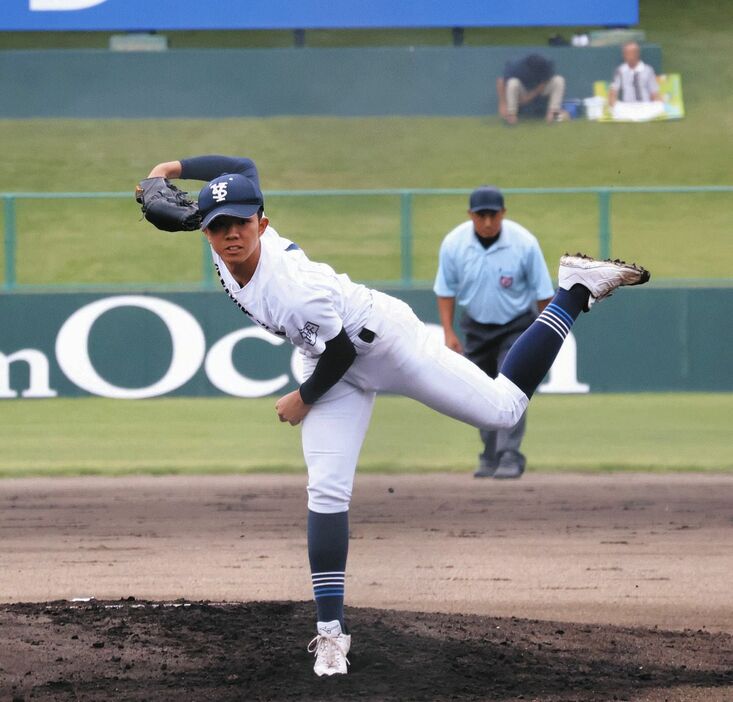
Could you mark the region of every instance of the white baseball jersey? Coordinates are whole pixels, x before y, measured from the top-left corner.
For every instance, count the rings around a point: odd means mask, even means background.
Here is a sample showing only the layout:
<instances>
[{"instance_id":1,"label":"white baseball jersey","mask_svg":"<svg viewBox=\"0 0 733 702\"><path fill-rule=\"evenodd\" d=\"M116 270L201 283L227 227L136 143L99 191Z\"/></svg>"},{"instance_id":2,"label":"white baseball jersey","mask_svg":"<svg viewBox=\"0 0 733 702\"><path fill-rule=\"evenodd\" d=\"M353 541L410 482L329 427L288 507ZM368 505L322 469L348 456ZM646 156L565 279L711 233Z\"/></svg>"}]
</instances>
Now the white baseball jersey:
<instances>
[{"instance_id":1,"label":"white baseball jersey","mask_svg":"<svg viewBox=\"0 0 733 702\"><path fill-rule=\"evenodd\" d=\"M389 392L411 397L440 412L480 428L513 427L526 409L528 397L502 374L494 380L467 359L447 348L441 339L432 334L403 301L354 283L325 264L312 262L305 254L269 227L261 238L261 255L253 278L243 287L236 282L221 258L211 251L226 292L254 322L277 335L286 337L305 354L304 377L311 375L328 341L336 336L343 327L356 348L357 356L342 378L313 405L302 423L302 446L308 470L308 507L318 513L346 512L350 502L356 466L377 392ZM371 342L358 337L365 326L375 334Z\"/></svg>"},{"instance_id":2,"label":"white baseball jersey","mask_svg":"<svg viewBox=\"0 0 733 702\"><path fill-rule=\"evenodd\" d=\"M282 237L269 225L261 237L261 253L258 265L252 278L243 288L237 283L219 256L212 250L213 259L227 293L255 323L278 336L284 336L307 356L320 356L325 349L325 343L338 335L342 327L353 342L365 325L372 308L372 292L365 286L352 282L346 274L338 274L327 264L313 262L289 240Z\"/></svg>"}]
</instances>

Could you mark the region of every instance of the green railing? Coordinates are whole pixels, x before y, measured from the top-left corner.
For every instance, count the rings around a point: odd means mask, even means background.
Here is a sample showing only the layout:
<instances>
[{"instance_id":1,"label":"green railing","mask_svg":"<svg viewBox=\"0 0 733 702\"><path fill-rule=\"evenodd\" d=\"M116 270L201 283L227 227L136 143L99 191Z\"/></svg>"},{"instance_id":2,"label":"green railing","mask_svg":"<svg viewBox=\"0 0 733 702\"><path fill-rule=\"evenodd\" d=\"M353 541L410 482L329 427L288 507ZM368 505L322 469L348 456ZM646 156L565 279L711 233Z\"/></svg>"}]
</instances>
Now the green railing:
<instances>
[{"instance_id":1,"label":"green railing","mask_svg":"<svg viewBox=\"0 0 733 702\"><path fill-rule=\"evenodd\" d=\"M413 206L415 197L432 196L469 196L471 189L339 189L335 190L274 190L265 192L268 197L306 198L369 196L390 196L400 198L400 284L406 288L413 284ZM507 188L502 191L508 195L568 195L583 194L596 196L598 213L598 256L605 258L612 256L612 230L611 225L612 197L616 194L641 193L733 193L733 185L708 186L661 186L609 187L541 188ZM18 289L16 270L16 249L17 235L16 202L20 200L120 199L131 199L130 192L18 192L14 193L0 193L3 202L4 224L4 290L11 291ZM206 287L213 282L208 245L202 244L202 279Z\"/></svg>"}]
</instances>

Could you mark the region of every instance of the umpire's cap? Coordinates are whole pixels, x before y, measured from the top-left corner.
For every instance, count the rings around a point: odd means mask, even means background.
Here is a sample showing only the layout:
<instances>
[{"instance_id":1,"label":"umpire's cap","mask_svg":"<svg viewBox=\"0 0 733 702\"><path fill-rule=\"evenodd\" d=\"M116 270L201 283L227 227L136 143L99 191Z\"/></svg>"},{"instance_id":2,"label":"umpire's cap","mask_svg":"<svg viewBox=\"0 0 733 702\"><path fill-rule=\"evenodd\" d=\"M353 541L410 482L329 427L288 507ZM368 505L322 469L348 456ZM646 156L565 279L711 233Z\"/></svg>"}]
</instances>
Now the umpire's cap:
<instances>
[{"instance_id":1,"label":"umpire's cap","mask_svg":"<svg viewBox=\"0 0 733 702\"><path fill-rule=\"evenodd\" d=\"M225 174L214 179L201 189L198 199L198 205L202 220L200 225L202 230L206 229L215 218L222 215L227 215L245 219L256 213L264 204L263 196L258 186L251 180L240 174Z\"/></svg>"},{"instance_id":2,"label":"umpire's cap","mask_svg":"<svg viewBox=\"0 0 733 702\"><path fill-rule=\"evenodd\" d=\"M503 195L499 189L493 186L483 185L473 191L470 196L469 203L469 210L472 212L478 212L484 210L499 211L504 209L504 199Z\"/></svg>"}]
</instances>

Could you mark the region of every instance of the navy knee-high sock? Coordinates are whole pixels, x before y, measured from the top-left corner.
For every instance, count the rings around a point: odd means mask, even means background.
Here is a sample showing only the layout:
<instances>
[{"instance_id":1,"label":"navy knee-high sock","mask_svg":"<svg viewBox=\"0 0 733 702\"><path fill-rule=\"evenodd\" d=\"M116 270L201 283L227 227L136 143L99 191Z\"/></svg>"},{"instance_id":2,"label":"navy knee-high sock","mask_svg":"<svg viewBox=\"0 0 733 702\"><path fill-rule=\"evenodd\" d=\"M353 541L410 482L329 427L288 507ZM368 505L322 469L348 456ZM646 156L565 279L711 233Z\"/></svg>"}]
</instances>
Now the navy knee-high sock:
<instances>
[{"instance_id":1,"label":"navy knee-high sock","mask_svg":"<svg viewBox=\"0 0 733 702\"><path fill-rule=\"evenodd\" d=\"M348 511L332 514L317 513L309 510L308 515L307 530L308 550L318 621L323 622L339 620L344 631L344 591L345 569L348 551L349 528L348 523Z\"/></svg>"},{"instance_id":2,"label":"navy knee-high sock","mask_svg":"<svg viewBox=\"0 0 733 702\"><path fill-rule=\"evenodd\" d=\"M512 346L499 372L512 381L530 398L552 365L562 344L572 325L586 305L590 294L586 288L580 285L575 285L569 290L560 289L552 300L532 324Z\"/></svg>"}]
</instances>

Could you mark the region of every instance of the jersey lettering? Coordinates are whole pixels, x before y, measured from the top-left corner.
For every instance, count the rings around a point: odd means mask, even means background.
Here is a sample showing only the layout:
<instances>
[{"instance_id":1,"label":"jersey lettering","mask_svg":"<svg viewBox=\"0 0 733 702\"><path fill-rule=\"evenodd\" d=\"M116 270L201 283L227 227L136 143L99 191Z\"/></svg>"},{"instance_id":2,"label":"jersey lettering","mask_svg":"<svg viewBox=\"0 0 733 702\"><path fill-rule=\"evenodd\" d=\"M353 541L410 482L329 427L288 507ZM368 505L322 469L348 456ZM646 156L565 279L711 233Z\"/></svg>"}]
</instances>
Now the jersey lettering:
<instances>
[{"instance_id":1,"label":"jersey lettering","mask_svg":"<svg viewBox=\"0 0 733 702\"><path fill-rule=\"evenodd\" d=\"M218 264L214 263L215 269L221 285L228 296L242 312L246 314L252 321L266 330L271 333L280 336L285 336L284 332L275 330L271 328L266 324L255 317L240 303L230 290L223 278Z\"/></svg>"}]
</instances>

